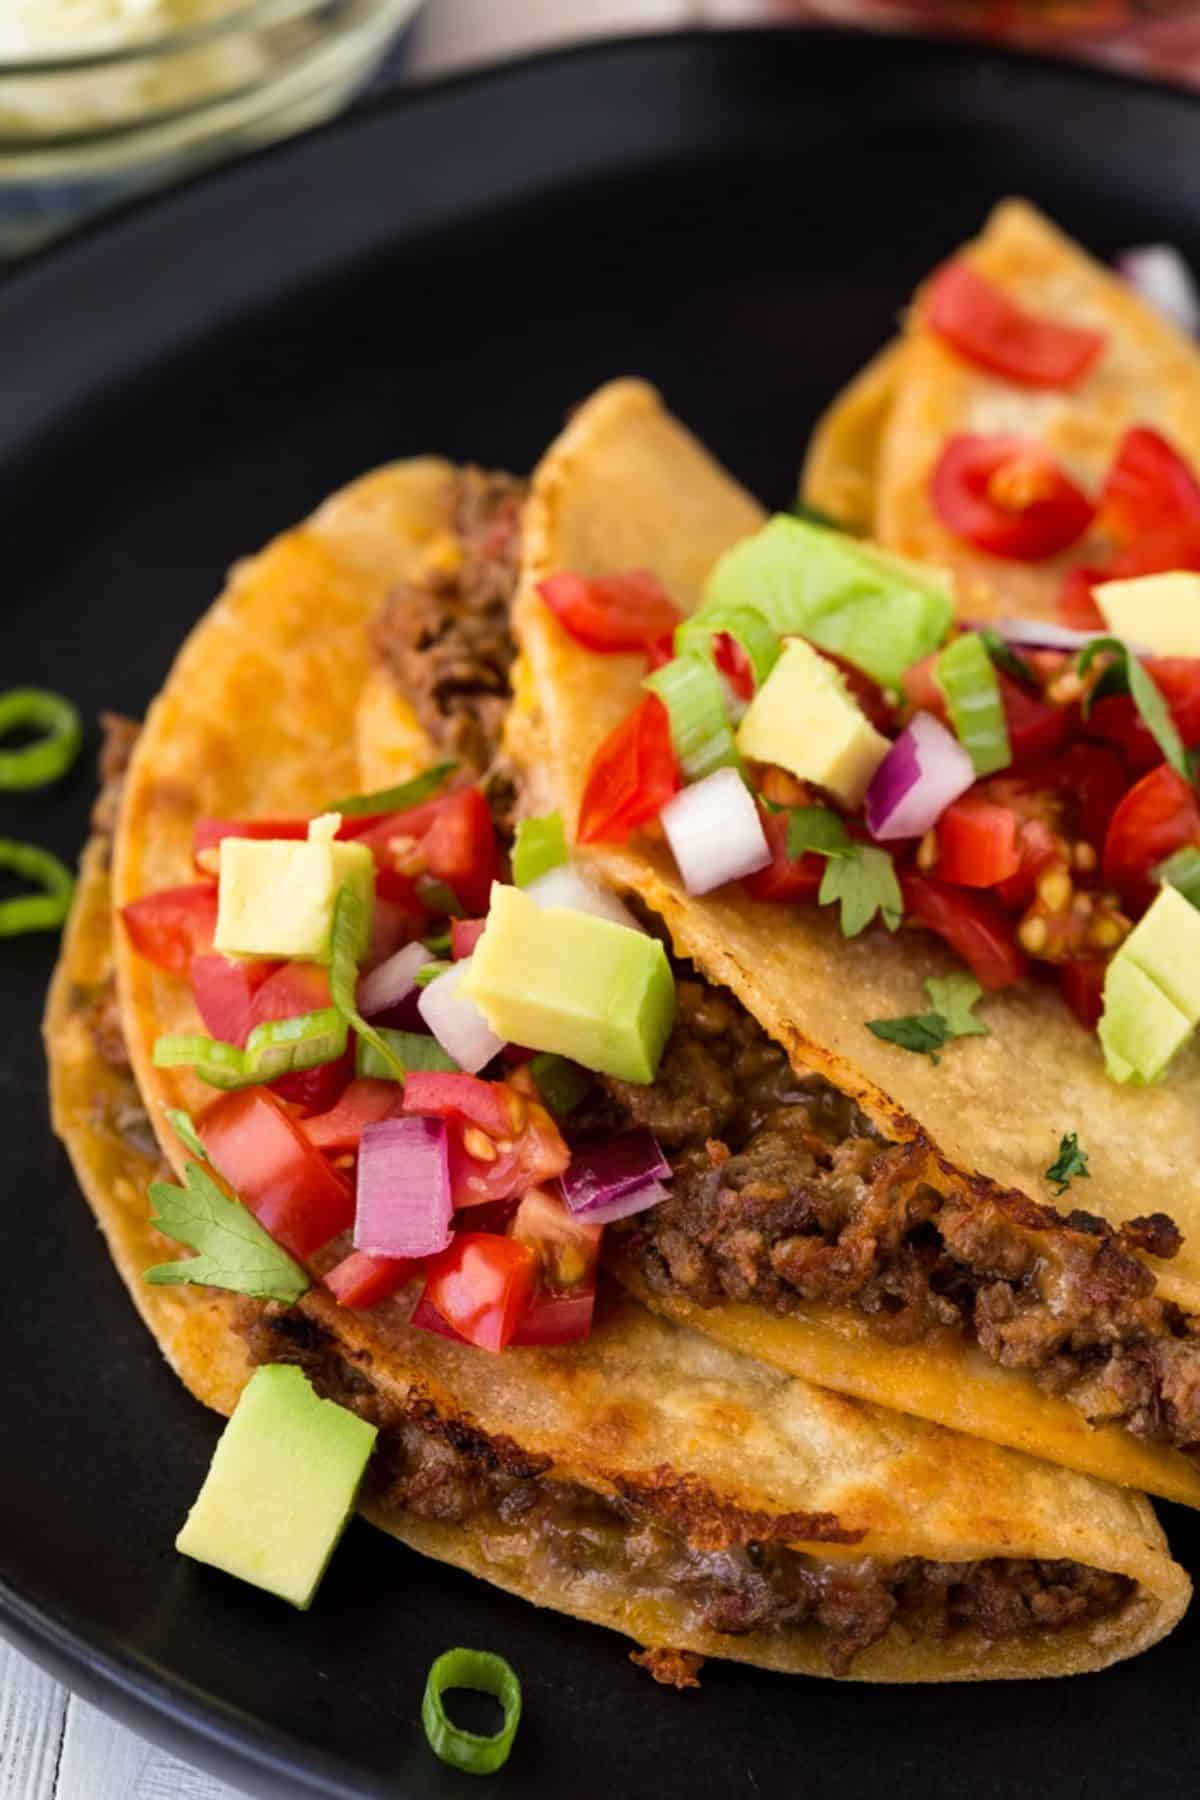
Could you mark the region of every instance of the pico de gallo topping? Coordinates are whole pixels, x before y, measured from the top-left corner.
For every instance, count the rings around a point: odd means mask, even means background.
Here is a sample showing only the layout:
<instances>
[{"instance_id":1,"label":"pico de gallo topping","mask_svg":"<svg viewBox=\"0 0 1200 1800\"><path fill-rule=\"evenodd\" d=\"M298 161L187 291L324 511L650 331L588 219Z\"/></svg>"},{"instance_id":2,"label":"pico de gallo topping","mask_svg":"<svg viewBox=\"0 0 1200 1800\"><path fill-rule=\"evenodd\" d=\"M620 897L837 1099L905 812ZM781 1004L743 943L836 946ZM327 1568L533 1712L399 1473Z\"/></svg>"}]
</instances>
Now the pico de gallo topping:
<instances>
[{"instance_id":1,"label":"pico de gallo topping","mask_svg":"<svg viewBox=\"0 0 1200 1800\"><path fill-rule=\"evenodd\" d=\"M1176 572L1132 583L1125 572L1200 529L1200 483L1159 435L1141 427L1127 434L1100 495L1075 501L1070 531L1034 532L1039 506L1064 502L1064 489L1044 487L1021 498L1029 531L988 547L1011 558L1053 554L1095 522L1103 542L1089 541L1087 620L1083 626L1006 619L984 629L952 622L929 595L922 611L906 566L892 589L880 573L880 553L802 520L775 520L715 565L699 613L675 630L668 659L660 642L646 645L648 695L595 752L576 825L579 842L622 843L646 828L667 840L688 893L701 894L734 881L754 901L837 910L843 935L904 924L935 933L988 992L1031 981L1054 984L1084 1029L1098 1033L1114 1080L1153 1080L1197 1022L1190 994L1170 992L1172 1047L1130 1049L1124 995L1148 981L1170 988L1157 945L1169 911L1174 948L1200 917L1188 882L1200 842L1200 808L1193 755L1200 747L1200 579ZM873 590L870 610L843 563L861 548ZM907 1028L875 1032L904 1048L928 1052L931 1033ZM623 606L622 584L610 581L591 605ZM1103 612L1108 571L1118 567L1124 578L1113 590L1113 624ZM896 681L880 680L902 642L910 654ZM873 667L846 657L849 630ZM737 688L729 679L728 642L739 647ZM614 620L606 634L627 648L630 635ZM589 647L604 636L589 613Z\"/></svg>"},{"instance_id":2,"label":"pico de gallo topping","mask_svg":"<svg viewBox=\"0 0 1200 1800\"><path fill-rule=\"evenodd\" d=\"M673 1017L675 983L663 950L615 896L571 864L560 816L522 821L510 862L479 789L448 786L445 766L430 779L309 820L197 820L197 883L141 897L123 910L123 923L135 952L192 988L198 1030L157 1039L155 1064L189 1068L215 1095L194 1119L177 1107L166 1115L188 1156L183 1187L156 1186L159 1226L197 1254L152 1270L147 1279L221 1286L290 1304L318 1280L344 1307L371 1308L420 1283L412 1323L487 1350L571 1342L590 1333L603 1227L664 1199L669 1168L648 1131L570 1146L565 1124L595 1086L594 1070L650 1081ZM580 967L595 969L600 999L593 1008Z\"/></svg>"}]
</instances>

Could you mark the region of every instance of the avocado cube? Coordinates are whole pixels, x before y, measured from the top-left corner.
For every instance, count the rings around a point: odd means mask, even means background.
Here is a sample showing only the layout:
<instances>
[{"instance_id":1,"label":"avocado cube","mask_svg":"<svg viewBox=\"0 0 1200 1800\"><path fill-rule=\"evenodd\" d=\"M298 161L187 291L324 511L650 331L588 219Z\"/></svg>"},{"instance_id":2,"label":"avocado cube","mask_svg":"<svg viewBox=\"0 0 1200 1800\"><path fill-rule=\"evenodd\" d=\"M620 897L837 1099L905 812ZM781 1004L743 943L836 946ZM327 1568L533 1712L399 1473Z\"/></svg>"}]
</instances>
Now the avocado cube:
<instances>
[{"instance_id":1,"label":"avocado cube","mask_svg":"<svg viewBox=\"0 0 1200 1800\"><path fill-rule=\"evenodd\" d=\"M776 515L760 531L738 542L717 561L706 583L703 607L748 606L760 612L780 636L798 634L849 659L887 687L899 688L905 670L940 645L954 617L953 579L944 571L906 559L840 533L788 515Z\"/></svg>"},{"instance_id":2,"label":"avocado cube","mask_svg":"<svg viewBox=\"0 0 1200 1800\"><path fill-rule=\"evenodd\" d=\"M478 941L461 991L475 1002L499 1037L534 1050L562 1055L592 1070L643 1085L652 1081L674 1018L674 978L662 943L639 931L565 906L542 906L520 889L494 884L486 928Z\"/></svg>"},{"instance_id":3,"label":"avocado cube","mask_svg":"<svg viewBox=\"0 0 1200 1800\"><path fill-rule=\"evenodd\" d=\"M1163 887L1147 911L1121 946L1116 959L1131 962L1150 978L1193 1026L1200 1020L1200 911L1174 887Z\"/></svg>"},{"instance_id":4,"label":"avocado cube","mask_svg":"<svg viewBox=\"0 0 1200 1800\"><path fill-rule=\"evenodd\" d=\"M225 954L330 962L334 909L340 887L348 886L361 897L369 921L374 895L374 860L367 846L323 838L300 840L226 838L220 843L218 913L214 947Z\"/></svg>"},{"instance_id":5,"label":"avocado cube","mask_svg":"<svg viewBox=\"0 0 1200 1800\"><path fill-rule=\"evenodd\" d=\"M1193 1028L1190 1021L1144 971L1120 952L1108 967L1104 987L1104 1011L1097 1030L1104 1051L1107 1074L1117 1082L1150 1083L1161 1074L1176 1051L1186 1042Z\"/></svg>"},{"instance_id":6,"label":"avocado cube","mask_svg":"<svg viewBox=\"0 0 1200 1800\"><path fill-rule=\"evenodd\" d=\"M801 637L787 640L776 664L750 704L738 730L737 747L746 758L777 765L824 788L849 806L859 806L873 774L891 747L887 739L873 727L849 693L841 673Z\"/></svg>"},{"instance_id":7,"label":"avocado cube","mask_svg":"<svg viewBox=\"0 0 1200 1800\"><path fill-rule=\"evenodd\" d=\"M1092 590L1098 608L1113 632L1159 656L1200 657L1200 574L1176 571L1101 583Z\"/></svg>"},{"instance_id":8,"label":"avocado cube","mask_svg":"<svg viewBox=\"0 0 1200 1800\"><path fill-rule=\"evenodd\" d=\"M221 1436L203 1486L176 1540L176 1550L275 1594L302 1610L307 1609L352 1511L357 1491L377 1434L376 1429L340 1405L319 1398L300 1369L293 1365L267 1365L256 1369Z\"/></svg>"}]
</instances>

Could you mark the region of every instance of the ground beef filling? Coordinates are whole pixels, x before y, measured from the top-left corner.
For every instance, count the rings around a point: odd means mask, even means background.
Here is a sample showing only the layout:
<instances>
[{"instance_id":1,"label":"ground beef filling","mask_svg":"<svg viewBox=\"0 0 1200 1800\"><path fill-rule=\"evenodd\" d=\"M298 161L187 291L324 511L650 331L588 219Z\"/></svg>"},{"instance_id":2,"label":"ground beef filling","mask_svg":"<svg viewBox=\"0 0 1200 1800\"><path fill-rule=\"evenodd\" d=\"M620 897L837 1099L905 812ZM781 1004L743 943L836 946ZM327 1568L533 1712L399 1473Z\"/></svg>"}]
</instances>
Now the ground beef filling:
<instances>
[{"instance_id":1,"label":"ground beef filling","mask_svg":"<svg viewBox=\"0 0 1200 1800\"><path fill-rule=\"evenodd\" d=\"M547 1459L527 1456L511 1440L489 1438L415 1400L404 1410L387 1402L360 1371L343 1359L329 1336L302 1315L246 1305L241 1324L255 1362L297 1362L320 1393L368 1418L381 1432L368 1478L372 1498L426 1519L456 1524L471 1522L495 1558L572 1580L609 1577L625 1590L667 1591L684 1603L688 1627L730 1636L816 1625L824 1635L830 1668L844 1675L860 1652L889 1633L938 1641L968 1629L992 1643L1097 1620L1118 1611L1134 1589L1129 1579L1071 1562L996 1558L958 1565L913 1558L887 1564L868 1557L833 1562L762 1542L699 1549L641 1504L546 1477ZM655 1670L661 1680L679 1675Z\"/></svg>"},{"instance_id":2,"label":"ground beef filling","mask_svg":"<svg viewBox=\"0 0 1200 1800\"><path fill-rule=\"evenodd\" d=\"M453 523L456 550L443 567L432 567L421 582L402 585L390 595L373 627L374 648L438 748L478 779L487 779L495 807L511 774L500 765L499 748L511 696L510 674L516 651L510 625L520 549L520 512L527 487L513 476L467 467L455 476Z\"/></svg>"},{"instance_id":3,"label":"ground beef filling","mask_svg":"<svg viewBox=\"0 0 1200 1800\"><path fill-rule=\"evenodd\" d=\"M730 1298L788 1312L818 1301L854 1307L891 1340L910 1344L941 1332L966 1333L999 1365L1032 1374L1041 1386L1072 1401L1091 1423L1119 1423L1136 1434L1200 1450L1200 1338L1182 1311L1156 1296L1154 1274L1134 1250L1170 1258L1182 1241L1172 1220L1159 1213L1114 1228L1083 1211L1063 1215L1017 1194L978 1184L968 1192L946 1194L929 1184L930 1158L925 1146L886 1143L852 1101L817 1077L796 1077L783 1053L732 996L686 977L678 983L678 1021L652 1087L609 1081L572 1130L574 1139L644 1124L656 1133L674 1168L669 1200L616 1229L650 1289L710 1306Z\"/></svg>"}]
</instances>

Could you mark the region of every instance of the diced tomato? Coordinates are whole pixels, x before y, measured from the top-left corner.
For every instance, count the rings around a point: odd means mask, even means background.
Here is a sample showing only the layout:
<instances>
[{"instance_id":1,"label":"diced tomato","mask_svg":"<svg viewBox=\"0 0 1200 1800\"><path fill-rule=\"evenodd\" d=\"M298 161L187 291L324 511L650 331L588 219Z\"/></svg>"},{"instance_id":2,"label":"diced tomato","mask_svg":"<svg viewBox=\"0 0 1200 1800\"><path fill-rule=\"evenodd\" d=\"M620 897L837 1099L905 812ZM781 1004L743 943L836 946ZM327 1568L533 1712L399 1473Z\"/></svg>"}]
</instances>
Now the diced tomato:
<instances>
[{"instance_id":1,"label":"diced tomato","mask_svg":"<svg viewBox=\"0 0 1200 1800\"><path fill-rule=\"evenodd\" d=\"M1010 911L1023 912L1033 899L1038 877L1048 869L1067 860L1068 847L1059 832L1042 818L1023 818L1018 826L1017 843L1019 859L1018 867L1014 874L996 885L996 896Z\"/></svg>"},{"instance_id":2,"label":"diced tomato","mask_svg":"<svg viewBox=\"0 0 1200 1800\"><path fill-rule=\"evenodd\" d=\"M1105 631L1106 624L1093 596L1093 586L1109 577L1107 572L1093 566L1081 565L1066 571L1056 604L1057 620L1072 629Z\"/></svg>"},{"instance_id":3,"label":"diced tomato","mask_svg":"<svg viewBox=\"0 0 1200 1800\"><path fill-rule=\"evenodd\" d=\"M161 890L133 901L120 908L124 927L137 954L161 969L174 973L186 973L193 957L211 952L216 926L218 900L216 884L205 882Z\"/></svg>"},{"instance_id":4,"label":"diced tomato","mask_svg":"<svg viewBox=\"0 0 1200 1800\"><path fill-rule=\"evenodd\" d=\"M397 1082L367 1078L358 1078L351 1081L331 1110L303 1119L302 1128L306 1137L317 1148L327 1153L356 1152L365 1126L399 1114L402 1110L403 1090Z\"/></svg>"},{"instance_id":5,"label":"diced tomato","mask_svg":"<svg viewBox=\"0 0 1200 1800\"><path fill-rule=\"evenodd\" d=\"M761 819L773 860L764 867L741 881L742 889L751 899L762 902L811 902L817 899L827 860L814 852L807 852L797 859L790 858L787 853L788 817L786 812L761 811Z\"/></svg>"},{"instance_id":6,"label":"diced tomato","mask_svg":"<svg viewBox=\"0 0 1200 1800\"><path fill-rule=\"evenodd\" d=\"M587 1336L591 1328L595 1297L597 1265L603 1226L586 1224L571 1213L559 1197L541 1188L533 1188L524 1196L508 1228L508 1236L530 1247L537 1260L537 1277L534 1292L511 1342L519 1345L550 1344L574 1341Z\"/></svg>"},{"instance_id":7,"label":"diced tomato","mask_svg":"<svg viewBox=\"0 0 1200 1800\"><path fill-rule=\"evenodd\" d=\"M1052 776L1064 799L1074 836L1083 838L1098 849L1103 844L1111 819L1129 784L1128 776L1118 755L1107 747L1079 741L1068 746L1051 764Z\"/></svg>"},{"instance_id":8,"label":"diced tomato","mask_svg":"<svg viewBox=\"0 0 1200 1800\"><path fill-rule=\"evenodd\" d=\"M302 1117L328 1112L335 1104L354 1075L355 1053L352 1042L343 1056L332 1061L276 1077L268 1084L271 1090L295 1108Z\"/></svg>"},{"instance_id":9,"label":"diced tomato","mask_svg":"<svg viewBox=\"0 0 1200 1800\"><path fill-rule=\"evenodd\" d=\"M580 806L578 836L580 843L625 842L633 832L653 819L680 786L680 776L671 736L668 710L655 694L647 694L635 710L608 736L595 753Z\"/></svg>"},{"instance_id":10,"label":"diced tomato","mask_svg":"<svg viewBox=\"0 0 1200 1800\"><path fill-rule=\"evenodd\" d=\"M341 1305L356 1309L370 1308L388 1298L408 1282L421 1266L419 1260L382 1257L363 1251L353 1251L325 1275L324 1282Z\"/></svg>"},{"instance_id":11,"label":"diced tomato","mask_svg":"<svg viewBox=\"0 0 1200 1800\"><path fill-rule=\"evenodd\" d=\"M459 1343L467 1342L442 1316L430 1302L427 1291L423 1288L410 1317L410 1324L414 1327Z\"/></svg>"},{"instance_id":12,"label":"diced tomato","mask_svg":"<svg viewBox=\"0 0 1200 1800\"><path fill-rule=\"evenodd\" d=\"M403 1109L405 1113L425 1116L461 1119L497 1139L513 1136L525 1119L526 1101L504 1083L484 1081L476 1076L454 1072L411 1071L404 1082Z\"/></svg>"},{"instance_id":13,"label":"diced tomato","mask_svg":"<svg viewBox=\"0 0 1200 1800\"><path fill-rule=\"evenodd\" d=\"M403 812L345 822L344 833L371 849L377 864L377 893L391 903L404 906L421 918L425 916L415 885L419 875L447 884L467 912L478 915L486 910L492 882L499 872L499 852L493 822L484 796L478 787L463 787ZM392 846L398 843L409 847L402 867L396 867Z\"/></svg>"},{"instance_id":14,"label":"diced tomato","mask_svg":"<svg viewBox=\"0 0 1200 1800\"><path fill-rule=\"evenodd\" d=\"M511 1198L538 1184L556 1179L565 1169L570 1159L569 1151L548 1111L538 1102L527 1099L525 1121L517 1134L491 1140L496 1152L495 1156L479 1156L481 1129L450 1123L450 1164L453 1202L458 1209Z\"/></svg>"},{"instance_id":15,"label":"diced tomato","mask_svg":"<svg viewBox=\"0 0 1200 1800\"><path fill-rule=\"evenodd\" d=\"M649 673L675 659L674 631L672 630L650 641L645 647Z\"/></svg>"},{"instance_id":16,"label":"diced tomato","mask_svg":"<svg viewBox=\"0 0 1200 1800\"><path fill-rule=\"evenodd\" d=\"M1176 570L1200 571L1200 521L1188 518L1147 532L1116 552L1105 571L1107 579L1123 579Z\"/></svg>"},{"instance_id":17,"label":"diced tomato","mask_svg":"<svg viewBox=\"0 0 1200 1800\"><path fill-rule=\"evenodd\" d=\"M992 555L1018 561L1039 561L1057 554L1077 540L1090 525L1094 511L1087 497L1037 441L1005 434L986 436L964 434L950 438L932 474L931 491L932 503L943 524L952 532Z\"/></svg>"},{"instance_id":18,"label":"diced tomato","mask_svg":"<svg viewBox=\"0 0 1200 1800\"><path fill-rule=\"evenodd\" d=\"M722 632L715 637L713 645L713 659L717 670L726 677L738 699L749 702L753 697L755 690L753 669L748 657L736 639Z\"/></svg>"},{"instance_id":19,"label":"diced tomato","mask_svg":"<svg viewBox=\"0 0 1200 1800\"><path fill-rule=\"evenodd\" d=\"M1188 845L1200 845L1200 812L1194 788L1165 762L1144 776L1129 790L1113 815L1104 844L1103 865L1105 883L1116 890L1127 909L1138 915L1150 904L1156 891L1150 877L1153 868L1176 850Z\"/></svg>"},{"instance_id":20,"label":"diced tomato","mask_svg":"<svg viewBox=\"0 0 1200 1800\"><path fill-rule=\"evenodd\" d=\"M936 869L939 879L958 885L981 888L993 886L1015 874L1021 861L1017 843L1018 819L1011 810L968 795L946 807L936 825L938 852Z\"/></svg>"},{"instance_id":21,"label":"diced tomato","mask_svg":"<svg viewBox=\"0 0 1200 1800\"><path fill-rule=\"evenodd\" d=\"M851 695L871 724L885 735L894 729L896 717L895 708L882 687L870 674L848 659L818 645L812 645L819 655L839 669Z\"/></svg>"},{"instance_id":22,"label":"diced tomato","mask_svg":"<svg viewBox=\"0 0 1200 1800\"><path fill-rule=\"evenodd\" d=\"M205 853L214 851L226 837L246 838L258 840L294 840L307 838L308 820L292 818L269 818L250 820L233 820L203 817L195 821L193 829L193 852L198 866L216 875L216 860Z\"/></svg>"},{"instance_id":23,"label":"diced tomato","mask_svg":"<svg viewBox=\"0 0 1200 1800\"><path fill-rule=\"evenodd\" d=\"M364 971L371 970L408 943L421 936L426 928L428 916L415 896L415 884L407 883L413 891L411 897L393 890L394 898L385 898L381 890L390 871L378 871L375 902L372 911L370 938L362 965ZM408 879L396 876L397 883Z\"/></svg>"},{"instance_id":24,"label":"diced tomato","mask_svg":"<svg viewBox=\"0 0 1200 1800\"><path fill-rule=\"evenodd\" d=\"M457 1232L448 1247L427 1262L424 1297L448 1324L470 1344L499 1353L511 1341L529 1301L537 1270L537 1258L528 1246L493 1233Z\"/></svg>"},{"instance_id":25,"label":"diced tomato","mask_svg":"<svg viewBox=\"0 0 1200 1800\"><path fill-rule=\"evenodd\" d=\"M225 1094L201 1115L197 1129L214 1166L273 1238L296 1257L305 1259L354 1222L354 1193L306 1137L273 1093L260 1086Z\"/></svg>"},{"instance_id":26,"label":"diced tomato","mask_svg":"<svg viewBox=\"0 0 1200 1800\"><path fill-rule=\"evenodd\" d=\"M1059 986L1065 1000L1082 1025L1089 1031L1094 1031L1099 1022L1103 1008L1103 987L1109 959L1088 958L1068 961L1058 966Z\"/></svg>"},{"instance_id":27,"label":"diced tomato","mask_svg":"<svg viewBox=\"0 0 1200 1800\"><path fill-rule=\"evenodd\" d=\"M549 577L538 584L538 592L570 636L595 651L610 652L642 650L681 623L682 615L656 576L642 569L617 575L588 579L567 571Z\"/></svg>"},{"instance_id":28,"label":"diced tomato","mask_svg":"<svg viewBox=\"0 0 1200 1800\"><path fill-rule=\"evenodd\" d=\"M996 991L1021 979L1026 971L1026 960L1017 940L1012 922L999 903L987 895L970 892L913 872L900 872L906 918L936 933L966 962L985 989Z\"/></svg>"},{"instance_id":29,"label":"diced tomato","mask_svg":"<svg viewBox=\"0 0 1200 1800\"><path fill-rule=\"evenodd\" d=\"M283 966L279 961L235 959L214 952L194 957L188 967L193 995L205 1029L211 1037L243 1047L254 1020L253 1007L259 989Z\"/></svg>"},{"instance_id":30,"label":"diced tomato","mask_svg":"<svg viewBox=\"0 0 1200 1800\"><path fill-rule=\"evenodd\" d=\"M1085 727L1089 735L1116 744L1134 771L1146 771L1162 759L1162 752L1129 695L1109 695L1094 703ZM1188 749L1200 744L1200 658L1142 658L1144 666L1162 693L1181 739Z\"/></svg>"},{"instance_id":31,"label":"diced tomato","mask_svg":"<svg viewBox=\"0 0 1200 1800\"><path fill-rule=\"evenodd\" d=\"M1021 308L961 258L943 265L931 281L925 294L924 315L926 323L964 357L979 366L1021 385L1054 389L1072 387L1084 377L1104 349L1105 333L1040 317Z\"/></svg>"},{"instance_id":32,"label":"diced tomato","mask_svg":"<svg viewBox=\"0 0 1200 1800\"><path fill-rule=\"evenodd\" d=\"M932 714L944 723L948 721L948 717L944 695L935 677L934 670L940 651L935 651L911 666L903 673L901 686L910 712L926 711Z\"/></svg>"},{"instance_id":33,"label":"diced tomato","mask_svg":"<svg viewBox=\"0 0 1200 1800\"><path fill-rule=\"evenodd\" d=\"M1075 723L1075 715L1066 707L1052 705L1032 694L1003 670L997 670L996 674L1004 710L1014 767L1053 755L1063 747Z\"/></svg>"},{"instance_id":34,"label":"diced tomato","mask_svg":"<svg viewBox=\"0 0 1200 1800\"><path fill-rule=\"evenodd\" d=\"M1159 432L1145 425L1128 429L1121 441L1099 497L1097 523L1106 534L1120 544L1134 543L1144 535L1188 521L1200 522L1200 485L1187 462Z\"/></svg>"},{"instance_id":35,"label":"diced tomato","mask_svg":"<svg viewBox=\"0 0 1200 1800\"><path fill-rule=\"evenodd\" d=\"M258 989L251 1003L250 1029L264 1022L291 1018L331 1007L332 999L327 970L321 965L292 961L279 966ZM268 1084L271 1090L306 1113L323 1113L333 1106L353 1075L354 1049L349 1043L343 1056L309 1069L278 1076Z\"/></svg>"},{"instance_id":36,"label":"diced tomato","mask_svg":"<svg viewBox=\"0 0 1200 1800\"><path fill-rule=\"evenodd\" d=\"M462 960L471 956L487 924L486 917L476 919L452 919L450 923L451 955L453 960Z\"/></svg>"}]
</instances>

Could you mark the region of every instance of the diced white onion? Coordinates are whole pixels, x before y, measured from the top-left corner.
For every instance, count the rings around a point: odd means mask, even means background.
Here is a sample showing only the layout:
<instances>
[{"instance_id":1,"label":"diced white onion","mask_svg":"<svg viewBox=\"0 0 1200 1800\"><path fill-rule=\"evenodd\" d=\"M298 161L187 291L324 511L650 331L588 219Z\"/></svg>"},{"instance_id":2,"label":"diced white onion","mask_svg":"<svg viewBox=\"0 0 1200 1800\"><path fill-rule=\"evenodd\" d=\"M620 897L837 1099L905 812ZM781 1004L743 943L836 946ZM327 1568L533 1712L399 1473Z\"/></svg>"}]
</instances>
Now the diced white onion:
<instances>
[{"instance_id":1,"label":"diced white onion","mask_svg":"<svg viewBox=\"0 0 1200 1800\"><path fill-rule=\"evenodd\" d=\"M360 979L357 992L357 1004L364 1017L369 1019L400 1004L415 989L417 972L432 960L430 951L421 942L414 942L404 947Z\"/></svg>"},{"instance_id":2,"label":"diced white onion","mask_svg":"<svg viewBox=\"0 0 1200 1800\"><path fill-rule=\"evenodd\" d=\"M1200 332L1200 295L1188 264L1176 248L1167 243L1129 248L1116 258L1118 270L1144 300L1190 336Z\"/></svg>"},{"instance_id":3,"label":"diced white onion","mask_svg":"<svg viewBox=\"0 0 1200 1800\"><path fill-rule=\"evenodd\" d=\"M699 895L764 867L772 858L755 801L735 768L724 766L676 794L658 815L688 892Z\"/></svg>"},{"instance_id":4,"label":"diced white onion","mask_svg":"<svg viewBox=\"0 0 1200 1800\"><path fill-rule=\"evenodd\" d=\"M618 897L589 875L569 863L558 865L529 884L524 892L541 907L560 906L590 914L639 931L643 929Z\"/></svg>"},{"instance_id":5,"label":"diced white onion","mask_svg":"<svg viewBox=\"0 0 1200 1800\"><path fill-rule=\"evenodd\" d=\"M464 1072L476 1074L500 1052L505 1041L494 1033L476 1004L458 991L462 980L472 963L468 957L437 977L424 989L417 1004L420 1015L439 1044Z\"/></svg>"}]
</instances>

